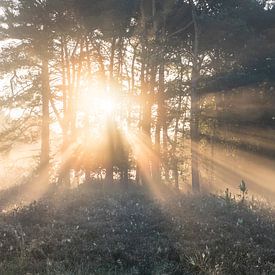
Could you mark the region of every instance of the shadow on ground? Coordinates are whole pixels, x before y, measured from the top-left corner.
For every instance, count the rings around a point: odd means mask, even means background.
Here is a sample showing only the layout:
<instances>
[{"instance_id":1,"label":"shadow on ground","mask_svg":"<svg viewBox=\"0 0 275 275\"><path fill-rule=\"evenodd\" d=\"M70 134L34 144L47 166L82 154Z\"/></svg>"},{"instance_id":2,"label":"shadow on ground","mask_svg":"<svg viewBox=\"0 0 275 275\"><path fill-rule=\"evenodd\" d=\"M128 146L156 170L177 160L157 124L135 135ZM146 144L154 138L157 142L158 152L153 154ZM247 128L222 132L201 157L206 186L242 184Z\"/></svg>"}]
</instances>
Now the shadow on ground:
<instances>
[{"instance_id":1,"label":"shadow on ground","mask_svg":"<svg viewBox=\"0 0 275 275\"><path fill-rule=\"evenodd\" d=\"M163 186L158 191L162 194L161 200L144 187L136 186L85 184L74 190L51 189L37 202L13 210L0 216L0 274L161 274L262 274L274 271L275 259L274 212L266 206L262 206L259 202L238 202L233 199L213 195L189 196L178 194L173 190ZM2 198L0 194L0 206Z\"/></svg>"}]
</instances>

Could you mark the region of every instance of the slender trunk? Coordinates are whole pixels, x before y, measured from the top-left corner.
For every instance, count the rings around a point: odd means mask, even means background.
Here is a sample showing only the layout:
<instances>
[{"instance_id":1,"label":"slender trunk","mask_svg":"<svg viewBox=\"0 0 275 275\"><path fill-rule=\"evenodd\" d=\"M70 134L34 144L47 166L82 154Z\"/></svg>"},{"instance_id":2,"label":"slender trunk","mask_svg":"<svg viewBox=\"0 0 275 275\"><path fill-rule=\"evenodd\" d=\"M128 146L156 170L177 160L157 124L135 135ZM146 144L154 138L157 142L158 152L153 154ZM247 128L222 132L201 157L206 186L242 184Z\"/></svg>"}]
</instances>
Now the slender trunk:
<instances>
[{"instance_id":1,"label":"slender trunk","mask_svg":"<svg viewBox=\"0 0 275 275\"><path fill-rule=\"evenodd\" d=\"M164 69L164 54L163 54L161 63L160 68L160 74L159 79L161 103L161 114L162 134L162 138L163 142L162 147L163 154L162 158L163 160L162 164L164 168L164 174L165 180L169 180L168 156L168 131L167 118L167 114L165 98L165 88Z\"/></svg>"},{"instance_id":2,"label":"slender trunk","mask_svg":"<svg viewBox=\"0 0 275 275\"><path fill-rule=\"evenodd\" d=\"M80 44L80 49L78 61L78 65L76 77L75 95L74 100L74 117L76 121L75 115L76 117L76 112L78 108L79 99L80 91L80 86L82 73L83 65L83 53L84 55L83 47L83 43L84 43L83 39L81 39ZM76 122L75 125L76 127Z\"/></svg>"},{"instance_id":3,"label":"slender trunk","mask_svg":"<svg viewBox=\"0 0 275 275\"><path fill-rule=\"evenodd\" d=\"M160 137L161 129L160 114L161 114L160 110L160 106L158 106L158 114L156 127L155 132L155 149L154 147L155 154L153 172L154 181L157 183L160 183L161 179L161 161L160 142Z\"/></svg>"},{"instance_id":4,"label":"slender trunk","mask_svg":"<svg viewBox=\"0 0 275 275\"><path fill-rule=\"evenodd\" d=\"M214 186L215 184L215 154L215 144L214 140L216 135L216 119L217 117L216 96L214 96L214 102L215 102L213 119L212 124L212 132L210 144L211 148L210 149L210 186Z\"/></svg>"},{"instance_id":5,"label":"slender trunk","mask_svg":"<svg viewBox=\"0 0 275 275\"><path fill-rule=\"evenodd\" d=\"M71 55L70 61L72 69L72 74L71 81L72 79L71 88L72 86L71 95L71 126L70 130L71 134L71 144L75 144L77 137L76 126L76 116L78 100L78 95L80 84L80 79L82 71L82 65L83 43L83 38L80 36L78 39L76 44ZM77 57L77 54L79 48L79 57Z\"/></svg>"},{"instance_id":6,"label":"slender trunk","mask_svg":"<svg viewBox=\"0 0 275 275\"><path fill-rule=\"evenodd\" d=\"M49 168L50 162L49 164L50 158L49 156L50 152L50 132L49 128L50 124L49 105L50 101L50 92L49 75L48 60L45 56L42 61L42 124L41 147L41 151L40 170L40 174L41 180L43 184L48 184L49 182Z\"/></svg>"},{"instance_id":7,"label":"slender trunk","mask_svg":"<svg viewBox=\"0 0 275 275\"><path fill-rule=\"evenodd\" d=\"M84 44L84 40L83 36L80 40L79 56L77 60L78 64L77 65L76 78L74 92L73 112L73 128L72 126L73 139L74 145L75 143L76 145L78 132L77 131L77 111L79 110L79 106L80 89L81 79L83 67ZM86 127L86 137L88 136L89 130L89 118L87 118ZM87 171L88 174L90 174L90 171ZM87 116L87 114L84 115Z\"/></svg>"},{"instance_id":8,"label":"slender trunk","mask_svg":"<svg viewBox=\"0 0 275 275\"><path fill-rule=\"evenodd\" d=\"M193 53L193 59L192 78L191 83L192 81L191 94L191 149L192 183L192 188L193 192L199 192L200 188L199 175L199 130L198 120L199 102L199 97L197 91L197 83L199 75L198 62L198 45L199 33L198 26L194 4L192 4L192 14L194 25L194 30Z\"/></svg>"},{"instance_id":9,"label":"slender trunk","mask_svg":"<svg viewBox=\"0 0 275 275\"><path fill-rule=\"evenodd\" d=\"M215 175L214 177L215 173L215 146L214 139L216 135L216 124L214 121L212 128L213 126L213 130L211 138L211 154L210 159L211 157L210 174L210 183L213 187L215 184Z\"/></svg>"},{"instance_id":10,"label":"slender trunk","mask_svg":"<svg viewBox=\"0 0 275 275\"><path fill-rule=\"evenodd\" d=\"M161 129L163 129L163 103L164 83L164 68L163 63L161 60L161 64L159 67L159 81L158 102L158 106L157 119L155 137L155 150L154 171L154 179L156 183L160 183L161 179L161 153L160 146L161 148L160 139Z\"/></svg>"},{"instance_id":11,"label":"slender trunk","mask_svg":"<svg viewBox=\"0 0 275 275\"><path fill-rule=\"evenodd\" d=\"M88 36L86 36L85 41L86 60L88 73L88 77L92 76L91 75L91 70L92 72L91 65L90 51L89 48L89 41Z\"/></svg>"},{"instance_id":12,"label":"slender trunk","mask_svg":"<svg viewBox=\"0 0 275 275\"><path fill-rule=\"evenodd\" d=\"M146 120L148 116L149 111L148 110L147 89L146 90L145 72L146 68L145 59L146 49L145 45L145 41L142 41L142 51L141 78L141 101L142 101L141 105L140 126L142 134L142 141L144 144L144 146L148 146L148 142L147 138L148 134L148 130L150 133L150 125L148 128L148 124ZM147 175L149 174L150 168L148 156L147 152L142 152L141 151L142 155L138 157L137 161L138 179L141 184L146 184L147 182Z\"/></svg>"},{"instance_id":13,"label":"slender trunk","mask_svg":"<svg viewBox=\"0 0 275 275\"><path fill-rule=\"evenodd\" d=\"M159 75L159 80L157 100L158 107L157 116L156 130L155 137L155 149L154 170L154 179L156 183L160 183L161 181L161 143L160 139L161 129L163 129L164 101L164 62L163 57L164 59L163 52L163 45L161 45L160 49L159 56L160 54ZM154 33L157 38L158 41L159 39L160 44L162 44L162 34L158 37L157 33L156 10L155 0L153 0L152 3L152 7L153 27Z\"/></svg>"},{"instance_id":14,"label":"slender trunk","mask_svg":"<svg viewBox=\"0 0 275 275\"><path fill-rule=\"evenodd\" d=\"M115 50L116 42L116 38L117 37L113 36L111 48L110 64L109 70L110 76L110 85L112 85L114 72L114 64Z\"/></svg>"},{"instance_id":15,"label":"slender trunk","mask_svg":"<svg viewBox=\"0 0 275 275\"><path fill-rule=\"evenodd\" d=\"M157 35L158 29L156 28L158 28L157 24L156 15L156 0L151 0L152 2L152 12L153 24L152 28L153 27L154 36L156 37Z\"/></svg>"},{"instance_id":16,"label":"slender trunk","mask_svg":"<svg viewBox=\"0 0 275 275\"><path fill-rule=\"evenodd\" d=\"M131 69L131 88L132 96L134 95L135 83L135 70L136 54L136 47L134 47L134 52L132 60Z\"/></svg>"},{"instance_id":17,"label":"slender trunk","mask_svg":"<svg viewBox=\"0 0 275 275\"><path fill-rule=\"evenodd\" d=\"M164 106L164 112L163 129L163 156L164 176L165 180L169 181L169 168L168 151L168 128L166 116L166 109Z\"/></svg>"},{"instance_id":18,"label":"slender trunk","mask_svg":"<svg viewBox=\"0 0 275 275\"><path fill-rule=\"evenodd\" d=\"M68 134L68 139L70 139L70 134L71 124L72 106L73 102L72 101L72 95L73 91L72 86L72 78L71 69L70 60L67 43L66 41L64 45L65 65L66 69L67 87L67 113L66 115L67 119L68 129L67 136Z\"/></svg>"},{"instance_id":19,"label":"slender trunk","mask_svg":"<svg viewBox=\"0 0 275 275\"><path fill-rule=\"evenodd\" d=\"M164 11L158 11L157 15L156 0L152 0L152 6L153 28L154 36L159 45L158 59L159 61L159 82L158 89L159 87L158 96L158 102L157 100L158 108L157 120L156 131L156 138L155 142L156 150L155 178L157 182L161 182L161 164L164 169L165 180L168 180L169 176L168 163L168 130L166 108L165 103L165 48L166 36L165 25L166 19ZM162 149L161 151L160 135L162 129ZM160 23L158 19L160 19Z\"/></svg>"},{"instance_id":20,"label":"slender trunk","mask_svg":"<svg viewBox=\"0 0 275 275\"><path fill-rule=\"evenodd\" d=\"M68 154L67 150L69 142L68 134L69 128L69 122L68 101L69 94L68 90L69 88L68 77L67 68L68 70L67 64L66 53L66 43L62 37L61 39L61 55L62 61L61 59L62 65L62 81L63 103L63 111L64 115L62 128L63 138L63 142L61 150L61 164L59 178L58 180L60 184L64 184L65 186L69 186L70 184L70 178L69 167Z\"/></svg>"},{"instance_id":21,"label":"slender trunk","mask_svg":"<svg viewBox=\"0 0 275 275\"><path fill-rule=\"evenodd\" d=\"M135 180L137 185L138 183L138 186L141 182L140 181L140 166L137 162L136 167L136 175Z\"/></svg>"},{"instance_id":22,"label":"slender trunk","mask_svg":"<svg viewBox=\"0 0 275 275\"><path fill-rule=\"evenodd\" d=\"M120 170L121 171L120 175L120 179L122 184L128 184L129 179L128 176L128 169L125 165L125 167L121 167Z\"/></svg>"},{"instance_id":23,"label":"slender trunk","mask_svg":"<svg viewBox=\"0 0 275 275\"><path fill-rule=\"evenodd\" d=\"M152 107L152 103L151 94L153 87L155 79L155 72L154 67L150 72L149 70L149 66L147 66L146 75L145 74L146 82L144 82L143 96L144 100L143 112L142 125L142 131L144 135L144 139L146 150L148 152L143 152L144 156L144 172L146 176L146 180L143 176L143 182L146 183L152 179L152 151L151 130L151 123ZM149 77L150 74L150 79Z\"/></svg>"},{"instance_id":24,"label":"slender trunk","mask_svg":"<svg viewBox=\"0 0 275 275\"><path fill-rule=\"evenodd\" d=\"M99 65L100 79L100 84L101 88L105 86L106 84L106 74L105 70L104 59L101 52L101 48L100 45L94 45L96 46L97 54L97 61Z\"/></svg>"},{"instance_id":25,"label":"slender trunk","mask_svg":"<svg viewBox=\"0 0 275 275\"><path fill-rule=\"evenodd\" d=\"M89 43L88 36L86 36L85 41L85 48L87 60L87 66L89 78L91 76L92 72L90 54L89 47ZM84 125L86 132L85 140L85 144L88 144L89 134L90 121L89 120L89 115L87 111L87 109L85 112ZM90 182L91 180L91 173L90 169L89 164L86 163L85 172L85 180L86 182ZM79 69L79 75L78 86L80 86L80 78L82 70L82 58L80 58L81 66ZM81 48L81 52L83 52L83 49L84 45L82 45ZM79 89L78 88L78 93L80 93ZM84 43L83 41L82 43ZM89 153L91 153L90 151Z\"/></svg>"},{"instance_id":26,"label":"slender trunk","mask_svg":"<svg viewBox=\"0 0 275 275\"><path fill-rule=\"evenodd\" d=\"M118 61L117 76L117 80L118 84L122 85L122 81L123 65L123 39L124 38L120 37L118 43L119 47L118 48L119 52L118 50Z\"/></svg>"},{"instance_id":27,"label":"slender trunk","mask_svg":"<svg viewBox=\"0 0 275 275\"><path fill-rule=\"evenodd\" d=\"M106 172L106 181L108 184L112 184L113 182L113 175L114 169L113 165L114 161L113 162L114 154L114 140L113 142L114 135L113 137L114 133L113 122L111 117L108 118L107 133L108 137L107 135L108 140L107 145L108 146L107 148L108 156L107 154Z\"/></svg>"},{"instance_id":28,"label":"slender trunk","mask_svg":"<svg viewBox=\"0 0 275 275\"><path fill-rule=\"evenodd\" d=\"M129 181L129 174L128 172L129 168L129 164L128 162L129 158L129 154L128 150L125 146L124 142L122 142L123 158L123 164L122 164L120 169L121 171L121 181L122 183L127 185Z\"/></svg>"},{"instance_id":29,"label":"slender trunk","mask_svg":"<svg viewBox=\"0 0 275 275\"><path fill-rule=\"evenodd\" d=\"M179 123L181 110L182 102L182 96L180 95L179 99L179 103L177 115L176 119L174 137L174 141L172 149L172 154L173 160L172 158L173 165L173 169L175 184L175 188L178 189L179 189L179 181L178 164L178 159L176 153L178 142L178 141Z\"/></svg>"},{"instance_id":30,"label":"slender trunk","mask_svg":"<svg viewBox=\"0 0 275 275\"><path fill-rule=\"evenodd\" d=\"M108 135L108 157L106 165L106 182L109 183L113 183L113 157L113 139L112 120L114 118L109 117L108 120L108 127L107 131ZM109 70L110 73L109 78L109 84L111 88L114 84L114 67L115 49L115 45L116 39L114 35L112 42L111 49L110 65Z\"/></svg>"},{"instance_id":31,"label":"slender trunk","mask_svg":"<svg viewBox=\"0 0 275 275\"><path fill-rule=\"evenodd\" d=\"M178 138L179 128L179 124L181 117L182 111L183 97L181 94L179 97L179 104L178 106L176 119L174 137L174 143L172 149L172 154L173 172L176 190L177 189L179 189L179 183L178 158L177 154ZM186 102L184 110L185 111L185 115L182 122L183 127L182 128L182 143L184 149L184 137L185 139L184 133L187 111L187 106L188 104ZM181 61L180 78L180 83L183 83L184 73L184 66ZM179 58L181 59L180 55ZM186 98L185 101L187 101Z\"/></svg>"}]
</instances>

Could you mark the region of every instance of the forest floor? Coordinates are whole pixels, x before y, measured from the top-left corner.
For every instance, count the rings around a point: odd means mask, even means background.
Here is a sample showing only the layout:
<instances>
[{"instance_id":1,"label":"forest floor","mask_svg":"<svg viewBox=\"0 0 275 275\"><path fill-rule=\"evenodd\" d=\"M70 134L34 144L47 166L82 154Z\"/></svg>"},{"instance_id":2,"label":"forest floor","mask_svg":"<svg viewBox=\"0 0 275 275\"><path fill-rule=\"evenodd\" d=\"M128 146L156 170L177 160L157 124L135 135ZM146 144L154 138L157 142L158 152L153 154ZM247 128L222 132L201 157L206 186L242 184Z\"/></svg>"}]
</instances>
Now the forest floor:
<instances>
[{"instance_id":1,"label":"forest floor","mask_svg":"<svg viewBox=\"0 0 275 275\"><path fill-rule=\"evenodd\" d=\"M3 208L9 198L19 198L23 187L15 187L0 193L0 239L0 274L194 274L275 274L275 212L269 207L258 201L249 201L241 202L229 197L207 194L195 196L179 194L167 187L157 188L158 192L152 192L152 189L136 186L126 186L117 185L111 186L86 184L72 190L50 190L39 200L6 212Z\"/></svg>"}]
</instances>

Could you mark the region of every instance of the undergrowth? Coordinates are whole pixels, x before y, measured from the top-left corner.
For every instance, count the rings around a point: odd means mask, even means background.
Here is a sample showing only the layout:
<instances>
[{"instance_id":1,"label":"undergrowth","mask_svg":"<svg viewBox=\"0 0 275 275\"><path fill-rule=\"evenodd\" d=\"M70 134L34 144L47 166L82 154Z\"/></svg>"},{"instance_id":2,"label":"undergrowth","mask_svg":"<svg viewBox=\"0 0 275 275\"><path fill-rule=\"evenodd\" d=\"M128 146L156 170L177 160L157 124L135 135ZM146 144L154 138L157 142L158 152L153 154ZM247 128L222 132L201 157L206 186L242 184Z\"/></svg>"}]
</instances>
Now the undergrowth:
<instances>
[{"instance_id":1,"label":"undergrowth","mask_svg":"<svg viewBox=\"0 0 275 275\"><path fill-rule=\"evenodd\" d=\"M275 274L275 222L273 209L255 200L236 199L228 192L224 195L207 195L189 196L177 193L167 187L161 187L157 197L149 189L137 186L121 186L91 185L85 184L74 190L52 190L41 199L25 206L18 207L0 215L0 274L192 274L271 274ZM0 205L3 197L0 193Z\"/></svg>"}]
</instances>

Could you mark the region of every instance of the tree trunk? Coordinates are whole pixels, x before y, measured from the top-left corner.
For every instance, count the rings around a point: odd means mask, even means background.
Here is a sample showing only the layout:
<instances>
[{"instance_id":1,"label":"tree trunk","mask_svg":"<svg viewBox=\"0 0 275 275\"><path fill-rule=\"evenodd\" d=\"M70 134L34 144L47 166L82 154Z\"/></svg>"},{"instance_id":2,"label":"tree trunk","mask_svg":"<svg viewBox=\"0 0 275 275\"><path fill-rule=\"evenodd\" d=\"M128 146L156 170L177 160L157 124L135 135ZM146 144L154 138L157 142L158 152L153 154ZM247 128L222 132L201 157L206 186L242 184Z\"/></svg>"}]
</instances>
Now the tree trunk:
<instances>
[{"instance_id":1,"label":"tree trunk","mask_svg":"<svg viewBox=\"0 0 275 275\"><path fill-rule=\"evenodd\" d=\"M147 50L145 46L145 41L143 41L142 49L142 53L141 76L141 97L142 101L141 110L141 123L140 121L142 136L142 140L143 146L147 148L151 148L151 139L150 135L151 127L151 106L148 93L146 75L145 76L146 70L146 60L145 55L147 55ZM147 150L143 150L142 155L138 157L139 173L139 177L141 184L147 184L148 179L151 177L150 161L150 157Z\"/></svg>"},{"instance_id":2,"label":"tree trunk","mask_svg":"<svg viewBox=\"0 0 275 275\"><path fill-rule=\"evenodd\" d=\"M40 177L44 185L49 183L49 168L50 162L49 164L50 158L50 132L49 128L50 124L49 105L50 101L50 90L49 77L48 60L45 56L42 61L42 124L41 145L41 149L40 172Z\"/></svg>"},{"instance_id":3,"label":"tree trunk","mask_svg":"<svg viewBox=\"0 0 275 275\"><path fill-rule=\"evenodd\" d=\"M160 183L161 179L161 148L160 139L161 129L164 129L163 125L164 123L164 99L163 101L164 93L164 64L162 59L159 68L159 81L158 102L158 107L157 120L155 138L155 151L154 172L154 178L155 182Z\"/></svg>"},{"instance_id":4,"label":"tree trunk","mask_svg":"<svg viewBox=\"0 0 275 275\"><path fill-rule=\"evenodd\" d=\"M107 133L108 135L108 153L109 153L106 165L106 182L110 184L114 183L113 182L113 174L114 170L113 165L113 124L112 120L114 119L112 117L108 117ZM109 74L110 72L109 79L109 83L110 87L113 87L114 83L114 62L116 46L116 39L114 35L113 38L111 48L111 54L110 61Z\"/></svg>"},{"instance_id":5,"label":"tree trunk","mask_svg":"<svg viewBox=\"0 0 275 275\"><path fill-rule=\"evenodd\" d=\"M159 67L159 75L158 96L158 100L157 102L158 106L157 113L157 119L155 133L155 146L154 150L153 167L153 172L154 182L158 184L161 182L161 129L163 129L163 111L164 113L163 104L163 96L164 88L163 90L164 81L164 77L162 69L163 67L161 64Z\"/></svg>"},{"instance_id":6,"label":"tree trunk","mask_svg":"<svg viewBox=\"0 0 275 275\"><path fill-rule=\"evenodd\" d=\"M197 91L197 83L199 75L198 62L198 46L199 40L198 42L199 36L198 23L197 21L195 8L192 2L192 14L194 25L194 30L193 53L193 61L192 76L191 83L192 81L191 94L191 149L192 183L192 188L193 192L199 192L200 188L199 175L199 134L198 121L199 101L199 97Z\"/></svg>"},{"instance_id":7,"label":"tree trunk","mask_svg":"<svg viewBox=\"0 0 275 275\"><path fill-rule=\"evenodd\" d=\"M180 94L179 99L179 103L177 115L176 119L174 137L174 141L172 149L172 155L173 171L175 183L175 188L178 189L179 189L179 182L178 163L178 158L176 152L177 147L178 143L178 139L179 125L180 116L182 104L182 97ZM182 80L182 77L181 78Z\"/></svg>"},{"instance_id":8,"label":"tree trunk","mask_svg":"<svg viewBox=\"0 0 275 275\"><path fill-rule=\"evenodd\" d=\"M68 152L67 152L69 145L69 138L68 134L69 130L69 112L68 99L70 95L70 80L68 71L67 56L66 42L62 37L61 42L62 74L62 81L63 103L63 123L62 128L63 138L63 142L61 150L61 164L58 181L60 185L69 186L70 184L70 174L69 167Z\"/></svg>"}]
</instances>

